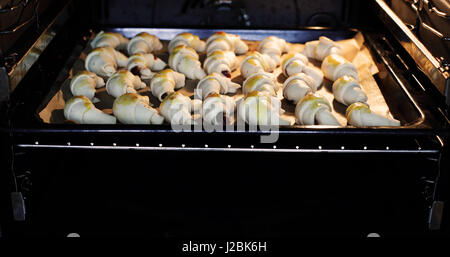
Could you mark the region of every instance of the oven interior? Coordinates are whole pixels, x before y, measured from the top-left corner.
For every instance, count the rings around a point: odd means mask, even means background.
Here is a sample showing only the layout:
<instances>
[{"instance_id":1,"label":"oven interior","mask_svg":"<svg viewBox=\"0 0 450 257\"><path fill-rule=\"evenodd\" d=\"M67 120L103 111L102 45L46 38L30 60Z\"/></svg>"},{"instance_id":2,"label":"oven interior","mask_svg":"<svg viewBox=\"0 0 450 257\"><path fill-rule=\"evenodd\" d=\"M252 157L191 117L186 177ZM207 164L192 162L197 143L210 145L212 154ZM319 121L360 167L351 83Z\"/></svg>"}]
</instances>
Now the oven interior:
<instances>
[{"instance_id":1,"label":"oven interior","mask_svg":"<svg viewBox=\"0 0 450 257\"><path fill-rule=\"evenodd\" d=\"M445 220L437 230L432 229L432 206L445 200L445 188L448 169L448 107L443 96L420 70L395 38L377 17L372 2L366 1L203 1L199 0L171 1L134 1L130 4L115 1L69 1L54 8L64 11L68 21L57 26L55 36L11 94L2 136L9 144L3 148L4 168L14 173L15 183L11 178L11 172L2 173L3 180L11 182L4 187L6 192L21 191L25 199L26 220L12 222L12 210L3 210L2 232L13 236L32 235L64 236L75 232L83 236L114 235L135 235L157 237L232 236L265 237L323 235L341 235L364 236L373 232L383 235L434 235L447 232ZM407 125L398 129L355 129L281 128L279 142L269 145L260 143L260 133L174 133L167 127L118 126L113 128L98 126L74 126L70 124L43 124L36 115L67 77L68 70L94 33L103 30L125 30L130 28L188 28L208 31L217 29L270 30L277 32L296 30L304 36L304 43L320 34L328 33L337 39L350 29L362 30L368 46L380 72L375 77L391 111ZM13 209L8 198L2 202ZM73 148L61 147L70 143Z\"/></svg>"}]
</instances>

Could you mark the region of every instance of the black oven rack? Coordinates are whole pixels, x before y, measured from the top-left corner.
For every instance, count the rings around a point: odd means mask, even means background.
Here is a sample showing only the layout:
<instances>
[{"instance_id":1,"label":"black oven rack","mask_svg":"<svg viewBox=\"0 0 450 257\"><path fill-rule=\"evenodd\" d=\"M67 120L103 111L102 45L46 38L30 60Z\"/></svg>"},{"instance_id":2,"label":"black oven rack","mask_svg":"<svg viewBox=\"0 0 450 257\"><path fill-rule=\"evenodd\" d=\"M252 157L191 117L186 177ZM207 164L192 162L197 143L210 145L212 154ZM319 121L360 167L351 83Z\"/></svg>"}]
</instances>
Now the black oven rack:
<instances>
[{"instance_id":1,"label":"black oven rack","mask_svg":"<svg viewBox=\"0 0 450 257\"><path fill-rule=\"evenodd\" d=\"M262 148L255 147L255 145L250 145L247 147L233 147L233 145L225 145L221 147L211 147L207 144L201 147L182 144L178 146L165 146L164 144L150 145L143 145L137 142L134 146L126 145L120 145L116 143L112 143L112 145L97 145L93 142L89 143L89 145L75 145L68 141L65 145L49 144L43 144L36 140L33 144L18 144L17 148L42 149L48 149L81 150L119 150L156 151L179 151L202 152L261 152L284 153L330 153L351 154L355 153L364 154L408 154L412 153L425 154L440 154L440 149L423 149L418 144L415 149L396 149L393 147L387 146L383 149L378 146L371 148L367 146L363 146L359 149L351 148L350 149L343 145L338 148L327 148L318 144L316 148L303 148L300 144L292 148L280 148L275 144L270 144ZM441 138L439 142L443 142Z\"/></svg>"}]
</instances>

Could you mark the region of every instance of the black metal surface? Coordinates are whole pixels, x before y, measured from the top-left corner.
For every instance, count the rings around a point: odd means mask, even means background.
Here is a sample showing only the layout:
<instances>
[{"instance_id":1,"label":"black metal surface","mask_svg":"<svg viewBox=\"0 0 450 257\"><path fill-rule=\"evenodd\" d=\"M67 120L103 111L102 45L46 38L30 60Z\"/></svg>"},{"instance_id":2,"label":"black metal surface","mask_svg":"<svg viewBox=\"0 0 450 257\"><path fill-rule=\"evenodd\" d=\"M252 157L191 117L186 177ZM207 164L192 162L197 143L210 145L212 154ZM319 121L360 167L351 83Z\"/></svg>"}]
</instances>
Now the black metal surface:
<instances>
[{"instance_id":1,"label":"black metal surface","mask_svg":"<svg viewBox=\"0 0 450 257\"><path fill-rule=\"evenodd\" d=\"M324 0L312 1L287 0L281 1L261 0L257 1L247 0L235 0L226 5L217 5L217 1L199 0L138 1L132 1L129 5L125 5L120 1L100 1L101 8L97 14L99 23L103 25L110 25L127 27L132 26L157 27L219 27L228 28L232 27L295 28L302 26L325 26L340 27L348 24L348 10L351 4L358 4L359 1L347 1L343 0L333 1ZM325 11L323 6L327 6Z\"/></svg>"},{"instance_id":2,"label":"black metal surface","mask_svg":"<svg viewBox=\"0 0 450 257\"><path fill-rule=\"evenodd\" d=\"M177 237L253 236L262 238L279 236L344 235L364 237L369 233L375 232L384 236L424 234L427 230L429 192L422 192L428 178L433 178L437 166L432 157L419 158L409 155L381 156L317 154L229 153L222 154L189 152L177 153L157 152L153 153L130 151L87 151L48 150L28 152L28 164L33 175L33 200L28 208L29 218L24 224L26 229L15 233L30 235L65 236L70 233L78 233L82 236L123 236L129 235L166 238ZM41 162L51 156L53 161ZM330 164L322 163L326 159Z\"/></svg>"},{"instance_id":3,"label":"black metal surface","mask_svg":"<svg viewBox=\"0 0 450 257\"><path fill-rule=\"evenodd\" d=\"M432 54L431 50L440 48L438 44L430 44L429 41L426 45L420 40L414 34L396 14L392 10L384 0L376 0L374 7L375 11L383 22L390 30L397 40L415 61L417 67L431 80L433 85L445 96L447 106L450 106L450 74L448 68L440 61L440 57Z\"/></svg>"}]
</instances>

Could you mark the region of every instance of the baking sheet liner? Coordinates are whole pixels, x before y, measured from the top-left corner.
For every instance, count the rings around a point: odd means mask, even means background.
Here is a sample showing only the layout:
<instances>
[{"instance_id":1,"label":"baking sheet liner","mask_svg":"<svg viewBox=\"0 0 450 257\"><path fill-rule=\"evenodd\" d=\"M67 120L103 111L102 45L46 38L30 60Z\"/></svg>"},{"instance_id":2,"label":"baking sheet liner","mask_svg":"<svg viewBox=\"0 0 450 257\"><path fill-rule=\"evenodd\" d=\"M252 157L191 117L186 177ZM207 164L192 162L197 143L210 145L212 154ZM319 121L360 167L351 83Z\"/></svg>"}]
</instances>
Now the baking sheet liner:
<instances>
[{"instance_id":1,"label":"baking sheet liner","mask_svg":"<svg viewBox=\"0 0 450 257\"><path fill-rule=\"evenodd\" d=\"M343 56L354 64L357 68L359 73L361 86L368 96L368 104L374 112L392 117L387 104L374 78L373 77L378 71L369 51L364 45L364 37L360 31L352 38L336 42L343 48ZM39 116L44 123L58 124L65 123L64 110L65 102L69 100L72 96L70 89L70 81L73 75L84 69L84 61L87 55L92 49L89 43L73 66L69 73L69 77L65 80L60 89L50 100L46 106L40 111ZM332 82L326 79L317 92L328 100L332 105L332 111L342 125L344 126L348 123L345 116L346 106L334 100L332 89ZM96 96L101 102L94 103L96 107L109 114L112 114L112 106L115 99L107 93L105 87L97 89ZM287 100L282 100L282 107L286 112L281 116L291 120L293 125L295 121L294 111L296 106ZM187 79L185 87L178 91L192 98L194 93L198 80L191 80ZM160 102L157 98L153 97L149 89L150 80L144 80L148 87L138 91L142 95L149 96L151 104L154 108L159 108ZM286 79L282 72L281 67L278 67L274 72L280 86L280 90L278 93L278 98L283 99L282 87L281 86ZM164 60L167 64L169 55L167 49L168 41L163 41L164 47L162 50L153 54ZM303 52L304 44L289 43L290 47L289 53ZM232 73L232 80L242 86L244 79L238 69ZM246 41L250 50L257 50L258 42L254 41ZM237 101L243 97L240 89L235 95L232 95ZM321 62L311 60L311 65L320 68ZM206 54L200 54L200 61L203 63ZM245 57L245 55L238 57L240 63Z\"/></svg>"}]
</instances>

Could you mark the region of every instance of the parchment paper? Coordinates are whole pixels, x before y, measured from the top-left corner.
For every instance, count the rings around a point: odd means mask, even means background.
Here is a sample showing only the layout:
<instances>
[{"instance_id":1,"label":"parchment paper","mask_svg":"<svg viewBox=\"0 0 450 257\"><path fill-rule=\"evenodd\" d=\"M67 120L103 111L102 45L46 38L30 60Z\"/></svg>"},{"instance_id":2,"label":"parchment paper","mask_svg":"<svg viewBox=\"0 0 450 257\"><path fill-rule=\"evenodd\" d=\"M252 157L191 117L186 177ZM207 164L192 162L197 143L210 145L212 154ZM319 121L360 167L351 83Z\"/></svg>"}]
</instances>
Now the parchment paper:
<instances>
[{"instance_id":1,"label":"parchment paper","mask_svg":"<svg viewBox=\"0 0 450 257\"><path fill-rule=\"evenodd\" d=\"M362 33L357 33L354 38L336 42L344 49L343 56L354 64L357 68L359 73L361 86L368 96L368 104L374 112L391 116L389 109L381 92L373 76L378 70L373 60L369 51L364 45L364 39ZM69 85L72 76L84 69L84 61L88 53L92 50L88 44L70 71L69 78L61 85L61 89L53 96L46 106L39 114L43 122L48 123L63 123L66 121L63 114L65 104L72 96ZM323 84L317 92L326 98L332 104L333 112L341 124L344 126L348 123L345 116L346 106L334 100L332 89L332 82L325 79ZM96 97L101 101L94 104L96 107L111 115L112 113L113 97L107 94L105 87L97 90ZM295 119L294 115L295 105L288 101L282 99L282 107L286 112L282 115L294 123ZM179 90L183 94L192 98L198 81L186 79L186 87ZM158 108L160 104L159 100L152 96L148 86L150 81L146 80L147 87L139 91L140 94L148 96L153 107ZM162 41L164 45L163 49L155 54L167 63L168 59L168 54L167 49L168 41ZM244 80L238 69L232 73L232 80L242 85ZM286 79L281 70L279 66L274 72L280 86ZM289 53L297 53L303 50L304 44L290 44L290 49ZM249 50L257 50L258 42L252 41L245 41L249 46ZM241 89L233 96L237 100L243 97ZM320 68L320 62L310 60L312 65ZM206 54L200 54L200 61L203 63ZM278 93L278 98L283 99L282 88ZM238 57L240 63L245 57L245 55Z\"/></svg>"}]
</instances>

